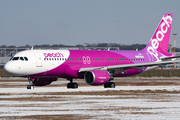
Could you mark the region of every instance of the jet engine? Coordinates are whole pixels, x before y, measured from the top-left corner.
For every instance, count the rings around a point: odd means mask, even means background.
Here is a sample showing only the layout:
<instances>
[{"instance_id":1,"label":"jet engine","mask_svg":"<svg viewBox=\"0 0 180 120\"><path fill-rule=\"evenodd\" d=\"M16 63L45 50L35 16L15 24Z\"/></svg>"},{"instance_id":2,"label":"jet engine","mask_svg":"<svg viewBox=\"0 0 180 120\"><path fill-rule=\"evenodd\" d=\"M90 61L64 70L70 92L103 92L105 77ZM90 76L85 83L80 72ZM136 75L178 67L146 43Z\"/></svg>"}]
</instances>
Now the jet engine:
<instances>
[{"instance_id":1,"label":"jet engine","mask_svg":"<svg viewBox=\"0 0 180 120\"><path fill-rule=\"evenodd\" d=\"M51 84L52 82L57 80L57 78L30 78L29 81L30 85L33 86L43 86Z\"/></svg>"},{"instance_id":2,"label":"jet engine","mask_svg":"<svg viewBox=\"0 0 180 120\"><path fill-rule=\"evenodd\" d=\"M110 73L108 71L94 70L90 70L92 71L87 71L84 76L84 78L87 84L92 85L99 85L104 84L108 82L114 78L108 74Z\"/></svg>"}]
</instances>

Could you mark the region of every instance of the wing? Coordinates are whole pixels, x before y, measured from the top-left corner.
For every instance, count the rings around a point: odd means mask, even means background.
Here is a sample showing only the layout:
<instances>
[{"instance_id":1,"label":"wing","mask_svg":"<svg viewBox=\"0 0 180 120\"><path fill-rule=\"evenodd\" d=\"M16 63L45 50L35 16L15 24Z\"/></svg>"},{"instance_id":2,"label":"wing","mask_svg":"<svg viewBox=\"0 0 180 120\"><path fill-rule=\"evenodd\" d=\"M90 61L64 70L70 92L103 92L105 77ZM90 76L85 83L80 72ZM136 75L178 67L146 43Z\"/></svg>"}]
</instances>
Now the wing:
<instances>
[{"instance_id":1,"label":"wing","mask_svg":"<svg viewBox=\"0 0 180 120\"><path fill-rule=\"evenodd\" d=\"M172 61L173 60L169 61L160 61L152 62L144 63L130 64L116 65L109 66L95 67L81 68L80 67L79 72L84 72L92 70L105 70L120 69L124 70L128 69L133 68L140 70L143 70L143 67L159 66L162 66L167 64L171 64L176 62L180 62L180 60L176 60Z\"/></svg>"}]
</instances>

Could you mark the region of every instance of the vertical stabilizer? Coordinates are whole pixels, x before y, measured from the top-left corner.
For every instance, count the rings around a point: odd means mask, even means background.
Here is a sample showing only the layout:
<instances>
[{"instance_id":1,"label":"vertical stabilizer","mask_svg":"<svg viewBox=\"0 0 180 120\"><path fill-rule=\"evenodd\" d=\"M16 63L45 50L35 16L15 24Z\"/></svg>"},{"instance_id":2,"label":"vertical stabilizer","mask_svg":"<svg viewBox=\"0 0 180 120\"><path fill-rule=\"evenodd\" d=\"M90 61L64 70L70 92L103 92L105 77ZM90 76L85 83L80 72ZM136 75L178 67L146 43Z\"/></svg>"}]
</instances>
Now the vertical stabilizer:
<instances>
[{"instance_id":1,"label":"vertical stabilizer","mask_svg":"<svg viewBox=\"0 0 180 120\"><path fill-rule=\"evenodd\" d=\"M165 13L160 22L156 30L155 31L155 32L150 40L150 41L146 47L147 48L142 49L154 55L155 54L162 53L166 53L168 52L169 40L171 28L173 14L171 13Z\"/></svg>"}]
</instances>

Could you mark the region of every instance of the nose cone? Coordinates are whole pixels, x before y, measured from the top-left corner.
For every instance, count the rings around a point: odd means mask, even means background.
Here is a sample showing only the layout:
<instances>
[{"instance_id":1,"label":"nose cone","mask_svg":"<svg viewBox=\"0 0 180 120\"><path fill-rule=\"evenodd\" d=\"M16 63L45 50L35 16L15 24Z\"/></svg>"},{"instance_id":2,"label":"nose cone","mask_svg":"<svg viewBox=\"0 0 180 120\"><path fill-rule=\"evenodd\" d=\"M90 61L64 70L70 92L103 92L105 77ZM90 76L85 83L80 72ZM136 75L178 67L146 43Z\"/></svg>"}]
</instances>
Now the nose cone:
<instances>
[{"instance_id":1,"label":"nose cone","mask_svg":"<svg viewBox=\"0 0 180 120\"><path fill-rule=\"evenodd\" d=\"M11 75L13 75L13 70L11 64L9 62L5 64L3 69L4 69L5 72Z\"/></svg>"}]
</instances>

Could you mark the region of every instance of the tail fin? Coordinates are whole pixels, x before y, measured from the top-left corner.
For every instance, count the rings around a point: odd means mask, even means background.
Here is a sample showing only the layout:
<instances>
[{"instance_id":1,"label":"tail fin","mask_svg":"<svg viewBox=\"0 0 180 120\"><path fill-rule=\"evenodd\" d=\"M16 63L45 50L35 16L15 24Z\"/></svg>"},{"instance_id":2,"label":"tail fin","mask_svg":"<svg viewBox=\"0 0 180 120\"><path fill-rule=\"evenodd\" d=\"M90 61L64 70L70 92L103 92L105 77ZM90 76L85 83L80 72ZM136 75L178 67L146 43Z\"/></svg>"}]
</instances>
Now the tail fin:
<instances>
[{"instance_id":1,"label":"tail fin","mask_svg":"<svg viewBox=\"0 0 180 120\"><path fill-rule=\"evenodd\" d=\"M160 22L155 32L150 40L150 41L147 45L143 50L144 50L150 53L151 54L163 53L167 53L168 52L169 40L171 28L173 14L171 13L165 13Z\"/></svg>"}]
</instances>

